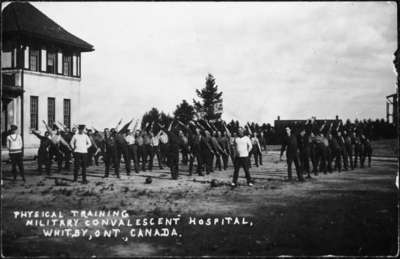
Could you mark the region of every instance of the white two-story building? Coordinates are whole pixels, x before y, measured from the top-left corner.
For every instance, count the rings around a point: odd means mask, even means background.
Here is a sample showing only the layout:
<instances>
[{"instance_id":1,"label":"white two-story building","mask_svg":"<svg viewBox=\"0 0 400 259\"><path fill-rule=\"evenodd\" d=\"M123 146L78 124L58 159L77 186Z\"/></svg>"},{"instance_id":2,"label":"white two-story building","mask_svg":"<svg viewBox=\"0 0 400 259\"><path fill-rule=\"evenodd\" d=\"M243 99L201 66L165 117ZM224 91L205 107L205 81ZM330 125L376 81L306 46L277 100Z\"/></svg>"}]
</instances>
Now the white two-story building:
<instances>
[{"instance_id":1,"label":"white two-story building","mask_svg":"<svg viewBox=\"0 0 400 259\"><path fill-rule=\"evenodd\" d=\"M2 158L5 154L6 136L11 124L17 124L19 132L23 138L25 147L25 154L29 156L35 153L40 142L34 135L30 134L30 129L40 130L43 134L45 127L42 121L46 121L50 125L58 121L69 127L75 123L79 122L82 52L90 52L94 50L92 45L68 32L28 2L12 2L6 6L2 12L2 41L1 64L2 68L1 99L1 122Z\"/></svg>"}]
</instances>

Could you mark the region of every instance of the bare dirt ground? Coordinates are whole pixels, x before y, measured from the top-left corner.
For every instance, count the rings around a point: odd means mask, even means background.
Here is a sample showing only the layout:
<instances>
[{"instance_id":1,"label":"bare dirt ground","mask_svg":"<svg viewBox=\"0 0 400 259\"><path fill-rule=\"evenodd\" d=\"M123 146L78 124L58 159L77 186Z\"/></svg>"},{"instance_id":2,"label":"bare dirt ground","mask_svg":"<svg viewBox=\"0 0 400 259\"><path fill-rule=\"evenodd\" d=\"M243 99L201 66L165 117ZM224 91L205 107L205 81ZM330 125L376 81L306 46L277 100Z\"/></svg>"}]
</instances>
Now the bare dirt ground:
<instances>
[{"instance_id":1,"label":"bare dirt ground","mask_svg":"<svg viewBox=\"0 0 400 259\"><path fill-rule=\"evenodd\" d=\"M2 194L2 235L3 255L8 256L101 256L157 256L206 255L213 256L236 255L248 256L263 255L396 255L398 246L398 190L395 186L395 178L398 171L397 159L373 157L372 167L339 173L321 174L303 183L286 181L286 163L279 161L278 153L273 151L263 155L264 165L258 168L252 167L251 172L256 182L253 187L246 186L242 170L239 187L232 189L227 185L211 187L210 180L215 179L227 184L231 181L232 167L225 171L213 173L204 177L188 175L186 166L181 166L181 175L178 181L171 180L168 170L155 170L127 176L122 170L122 178L118 179L111 174L110 178L103 179L103 165L88 168L88 185L72 182L72 172L53 173L49 176L36 174L34 161L26 162L27 181L12 183L9 165L3 167ZM120 239L52 238L44 238L39 228L28 228L13 219L12 212L16 210L67 210L128 210L131 217L165 217L180 214L182 218L208 216L213 217L244 216L252 220L254 226L197 226L182 224L177 228L182 237L156 238L135 238L125 242ZM150 185L144 183L147 176L152 176L153 181ZM60 179L65 179L60 186Z\"/></svg>"}]
</instances>

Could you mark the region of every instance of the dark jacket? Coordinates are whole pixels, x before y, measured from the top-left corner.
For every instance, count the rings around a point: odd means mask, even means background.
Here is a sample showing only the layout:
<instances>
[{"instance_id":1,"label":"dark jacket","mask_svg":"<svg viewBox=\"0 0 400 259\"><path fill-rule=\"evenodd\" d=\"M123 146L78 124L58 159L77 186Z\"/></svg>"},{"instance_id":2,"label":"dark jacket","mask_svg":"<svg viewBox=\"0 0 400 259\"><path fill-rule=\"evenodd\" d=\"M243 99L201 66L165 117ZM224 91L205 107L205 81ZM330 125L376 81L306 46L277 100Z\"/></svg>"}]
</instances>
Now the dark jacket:
<instances>
[{"instance_id":1,"label":"dark jacket","mask_svg":"<svg viewBox=\"0 0 400 259\"><path fill-rule=\"evenodd\" d=\"M297 156L298 149L298 145L297 138L295 135L291 134L291 136L286 136L284 137L281 149L281 151L280 155L282 156L283 153L286 149L286 156L289 157L293 157Z\"/></svg>"}]
</instances>

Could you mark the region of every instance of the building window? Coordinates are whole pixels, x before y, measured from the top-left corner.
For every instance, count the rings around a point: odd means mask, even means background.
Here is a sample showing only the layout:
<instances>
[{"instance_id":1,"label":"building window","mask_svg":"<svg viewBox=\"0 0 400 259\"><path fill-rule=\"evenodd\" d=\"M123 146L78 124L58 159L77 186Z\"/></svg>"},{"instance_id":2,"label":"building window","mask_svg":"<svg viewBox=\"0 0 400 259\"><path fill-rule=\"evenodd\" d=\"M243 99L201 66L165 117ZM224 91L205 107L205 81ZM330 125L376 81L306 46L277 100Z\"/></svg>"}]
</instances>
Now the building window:
<instances>
[{"instance_id":1,"label":"building window","mask_svg":"<svg viewBox=\"0 0 400 259\"><path fill-rule=\"evenodd\" d=\"M67 76L71 76L72 74L72 56L64 56L63 65L63 75Z\"/></svg>"},{"instance_id":2,"label":"building window","mask_svg":"<svg viewBox=\"0 0 400 259\"><path fill-rule=\"evenodd\" d=\"M48 100L48 126L52 128L55 121L55 98L51 97L49 97Z\"/></svg>"},{"instance_id":3,"label":"building window","mask_svg":"<svg viewBox=\"0 0 400 259\"><path fill-rule=\"evenodd\" d=\"M38 97L36 96L30 96L30 128L33 129L38 130Z\"/></svg>"},{"instance_id":4,"label":"building window","mask_svg":"<svg viewBox=\"0 0 400 259\"><path fill-rule=\"evenodd\" d=\"M80 56L77 56L77 76L79 77L81 76L80 72L81 74L81 67Z\"/></svg>"},{"instance_id":5,"label":"building window","mask_svg":"<svg viewBox=\"0 0 400 259\"><path fill-rule=\"evenodd\" d=\"M56 54L54 53L48 53L47 56L47 71L48 73L52 73L55 74L56 72L56 66L57 62L56 61Z\"/></svg>"},{"instance_id":6,"label":"building window","mask_svg":"<svg viewBox=\"0 0 400 259\"><path fill-rule=\"evenodd\" d=\"M8 52L2 52L1 59L2 68L11 68L12 66L12 61L13 57L12 56L12 52L10 51Z\"/></svg>"},{"instance_id":7,"label":"building window","mask_svg":"<svg viewBox=\"0 0 400 259\"><path fill-rule=\"evenodd\" d=\"M37 50L31 50L30 53L30 70L37 71L39 71L40 64L39 61L40 61L39 56L39 51Z\"/></svg>"},{"instance_id":8,"label":"building window","mask_svg":"<svg viewBox=\"0 0 400 259\"><path fill-rule=\"evenodd\" d=\"M64 113L64 125L69 128L70 128L71 124L71 100L69 99L64 99L64 103L63 107Z\"/></svg>"}]
</instances>

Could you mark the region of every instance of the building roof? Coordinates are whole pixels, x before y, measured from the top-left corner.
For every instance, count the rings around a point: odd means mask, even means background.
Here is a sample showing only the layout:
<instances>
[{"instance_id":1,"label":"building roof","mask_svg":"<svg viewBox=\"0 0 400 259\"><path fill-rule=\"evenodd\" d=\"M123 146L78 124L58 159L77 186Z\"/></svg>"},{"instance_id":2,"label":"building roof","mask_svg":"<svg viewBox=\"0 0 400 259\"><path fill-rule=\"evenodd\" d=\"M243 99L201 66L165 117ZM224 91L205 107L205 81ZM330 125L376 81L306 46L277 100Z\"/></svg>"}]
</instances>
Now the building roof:
<instances>
[{"instance_id":1,"label":"building roof","mask_svg":"<svg viewBox=\"0 0 400 259\"><path fill-rule=\"evenodd\" d=\"M4 36L8 34L16 33L22 35L33 38L38 38L44 40L51 41L60 44L79 49L81 51L86 52L94 50L93 46L85 41L75 36L67 31L28 2L12 2L4 8L2 15L3 35Z\"/></svg>"}]
</instances>

